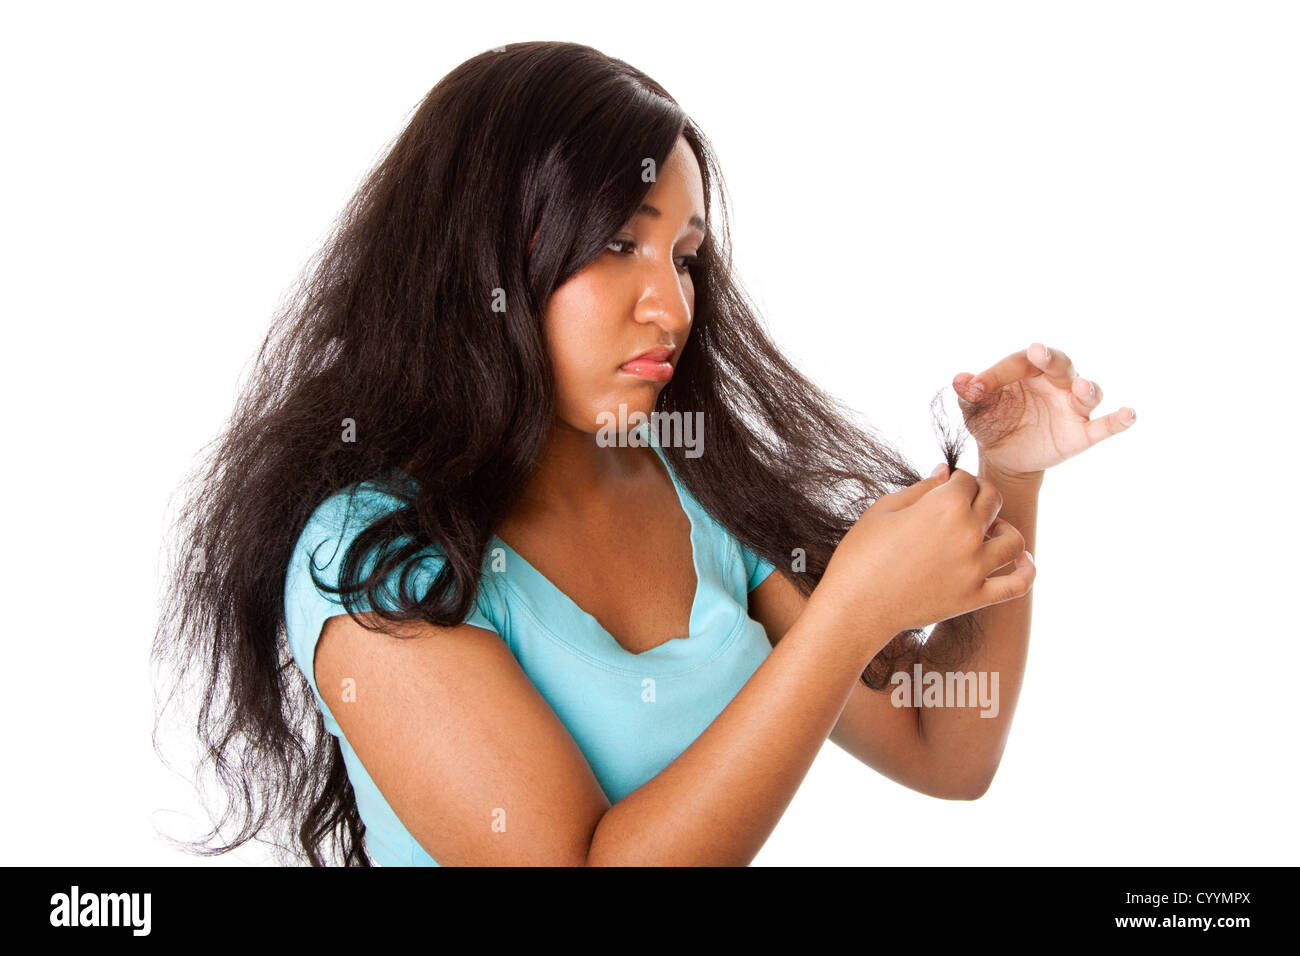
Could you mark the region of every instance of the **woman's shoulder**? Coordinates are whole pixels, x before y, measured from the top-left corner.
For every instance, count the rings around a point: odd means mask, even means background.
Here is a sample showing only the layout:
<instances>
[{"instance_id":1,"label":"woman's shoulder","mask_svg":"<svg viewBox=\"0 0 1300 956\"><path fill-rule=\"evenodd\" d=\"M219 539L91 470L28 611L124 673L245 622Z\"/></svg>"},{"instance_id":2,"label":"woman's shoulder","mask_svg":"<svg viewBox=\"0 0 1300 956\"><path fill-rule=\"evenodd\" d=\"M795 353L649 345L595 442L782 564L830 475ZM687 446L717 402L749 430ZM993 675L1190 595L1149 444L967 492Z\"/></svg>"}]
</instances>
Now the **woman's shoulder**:
<instances>
[{"instance_id":1,"label":"woman's shoulder","mask_svg":"<svg viewBox=\"0 0 1300 956\"><path fill-rule=\"evenodd\" d=\"M346 613L348 605L359 614L374 610L370 594L384 610L397 610L402 593L422 598L447 560L441 549L430 544L404 560L401 566L392 569L374 592L349 592L347 602L339 590L345 561L357 536L386 514L405 506L404 497L393 490L394 486L363 480L326 496L313 510L298 538L286 572L284 593L286 624L290 645L303 671L313 680L310 664L322 625L330 617ZM464 621L499 633L494 605L483 587ZM381 543L354 557L358 563L352 586L369 576L385 551Z\"/></svg>"},{"instance_id":2,"label":"woman's shoulder","mask_svg":"<svg viewBox=\"0 0 1300 956\"><path fill-rule=\"evenodd\" d=\"M357 537L381 518L410 504L415 484L407 480L382 481L372 479L356 482L328 495L314 508L298 537L288 572L288 587L311 590L305 579L309 569L313 577L335 586L350 548ZM405 563L415 565L416 582L430 583L446 560L444 551L430 542L408 558ZM404 535L395 539L372 543L365 553L355 555L364 576L380 558L392 553L391 549L409 544L409 538ZM400 568L393 572L395 578L403 577Z\"/></svg>"},{"instance_id":3,"label":"woman's shoulder","mask_svg":"<svg viewBox=\"0 0 1300 956\"><path fill-rule=\"evenodd\" d=\"M299 534L286 570L285 591L287 610L313 611L315 618L331 612L340 613L341 597L329 589L337 587L344 559L352 543L359 534L384 515L400 507L401 502L369 481L355 483L328 495L316 505Z\"/></svg>"},{"instance_id":4,"label":"woman's shoulder","mask_svg":"<svg viewBox=\"0 0 1300 956\"><path fill-rule=\"evenodd\" d=\"M381 517L403 506L402 500L376 481L368 480L354 483L327 496L316 505L299 536L298 546L309 548L331 538L351 538Z\"/></svg>"}]
</instances>

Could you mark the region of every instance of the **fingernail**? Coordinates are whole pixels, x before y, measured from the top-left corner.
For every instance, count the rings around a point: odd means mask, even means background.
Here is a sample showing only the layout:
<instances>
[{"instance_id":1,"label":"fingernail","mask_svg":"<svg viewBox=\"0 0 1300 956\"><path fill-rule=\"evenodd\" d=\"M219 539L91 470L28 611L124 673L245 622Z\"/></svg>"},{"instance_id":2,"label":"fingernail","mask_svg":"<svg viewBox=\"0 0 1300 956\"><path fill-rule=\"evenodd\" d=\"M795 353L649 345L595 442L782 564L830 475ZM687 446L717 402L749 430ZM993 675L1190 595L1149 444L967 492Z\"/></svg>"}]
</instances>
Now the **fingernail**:
<instances>
[{"instance_id":1,"label":"fingernail","mask_svg":"<svg viewBox=\"0 0 1300 956\"><path fill-rule=\"evenodd\" d=\"M1136 412L1133 412L1130 418L1125 419L1121 421L1121 425L1125 427L1131 426L1136 420Z\"/></svg>"},{"instance_id":2,"label":"fingernail","mask_svg":"<svg viewBox=\"0 0 1300 956\"><path fill-rule=\"evenodd\" d=\"M970 392L978 397L984 395L985 387L983 383L978 381L973 381L969 384L968 388Z\"/></svg>"},{"instance_id":3,"label":"fingernail","mask_svg":"<svg viewBox=\"0 0 1300 956\"><path fill-rule=\"evenodd\" d=\"M931 473L931 478L938 477L945 473L948 467L946 463L940 463Z\"/></svg>"},{"instance_id":4,"label":"fingernail","mask_svg":"<svg viewBox=\"0 0 1300 956\"><path fill-rule=\"evenodd\" d=\"M1036 566L1036 562L1032 553L1027 550L1026 549L1025 554L1030 563Z\"/></svg>"}]
</instances>

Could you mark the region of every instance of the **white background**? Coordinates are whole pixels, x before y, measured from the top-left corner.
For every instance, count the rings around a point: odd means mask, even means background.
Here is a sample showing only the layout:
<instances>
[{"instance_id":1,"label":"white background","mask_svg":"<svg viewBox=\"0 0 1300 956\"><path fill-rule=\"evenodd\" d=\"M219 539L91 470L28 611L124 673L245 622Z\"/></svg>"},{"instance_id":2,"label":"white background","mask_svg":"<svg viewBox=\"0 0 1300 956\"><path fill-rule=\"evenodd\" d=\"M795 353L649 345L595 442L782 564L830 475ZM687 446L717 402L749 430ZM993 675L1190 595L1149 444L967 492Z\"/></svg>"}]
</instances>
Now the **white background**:
<instances>
[{"instance_id":1,"label":"white background","mask_svg":"<svg viewBox=\"0 0 1300 956\"><path fill-rule=\"evenodd\" d=\"M576 4L22 5L2 29L6 459L5 763L3 864L259 865L267 858L256 845L211 861L186 857L158 838L155 826L190 836L202 818L186 782L162 766L149 745L155 704L148 664L169 498L202 445L218 434L279 299L366 171L432 85L459 62L500 43L537 39L582 41L640 67L667 87L717 145L731 192L738 266L777 340L813 378L861 412L926 472L940 459L926 404L959 371L977 372L1037 340L1063 351L1106 392L1099 414L1131 406L1138 424L1047 473L1041 495L1032 642L1026 683L1002 766L988 795L972 803L944 802L903 789L828 744L755 864L1296 864L1296 459L1293 420L1300 261L1300 16L1294 3L1078 2L741 5Z\"/></svg>"}]
</instances>

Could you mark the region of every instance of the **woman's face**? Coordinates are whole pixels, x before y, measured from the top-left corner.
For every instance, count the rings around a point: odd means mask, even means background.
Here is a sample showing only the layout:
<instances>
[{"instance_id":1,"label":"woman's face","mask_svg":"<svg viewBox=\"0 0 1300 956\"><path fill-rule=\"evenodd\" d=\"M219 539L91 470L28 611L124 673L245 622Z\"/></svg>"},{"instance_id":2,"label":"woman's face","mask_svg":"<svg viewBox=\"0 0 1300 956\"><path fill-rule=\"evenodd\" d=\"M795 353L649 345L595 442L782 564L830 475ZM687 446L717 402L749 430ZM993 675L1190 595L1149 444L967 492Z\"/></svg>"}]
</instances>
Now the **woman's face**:
<instances>
[{"instance_id":1,"label":"woman's face","mask_svg":"<svg viewBox=\"0 0 1300 956\"><path fill-rule=\"evenodd\" d=\"M560 421L578 430L595 433L603 424L600 414L608 411L622 421L638 411L648 416L675 367L689 334L694 312L694 289L687 265L704 240L703 186L698 164L685 138L679 138L640 209L604 251L554 292L548 304L543 325L556 383L556 411ZM620 416L619 405L625 406L625 416Z\"/></svg>"}]
</instances>

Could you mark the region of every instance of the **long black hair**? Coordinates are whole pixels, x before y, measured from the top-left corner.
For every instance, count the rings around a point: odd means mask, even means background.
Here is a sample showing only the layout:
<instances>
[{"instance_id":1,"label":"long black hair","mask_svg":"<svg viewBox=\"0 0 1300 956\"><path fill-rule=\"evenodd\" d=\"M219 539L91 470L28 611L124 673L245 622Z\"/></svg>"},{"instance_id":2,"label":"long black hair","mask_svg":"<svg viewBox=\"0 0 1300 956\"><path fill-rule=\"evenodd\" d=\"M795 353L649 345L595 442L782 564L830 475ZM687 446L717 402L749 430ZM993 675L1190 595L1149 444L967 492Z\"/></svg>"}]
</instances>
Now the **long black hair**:
<instances>
[{"instance_id":1,"label":"long black hair","mask_svg":"<svg viewBox=\"0 0 1300 956\"><path fill-rule=\"evenodd\" d=\"M664 449L687 489L726 528L810 595L841 538L873 500L922 480L903 456L790 365L771 341L732 270L724 187L716 159L704 135L660 84L626 63L579 43L527 42L481 53L455 68L432 89L345 209L320 253L307 264L274 320L224 433L209 445L183 489L153 659L174 682L168 703L193 675L199 683L198 739L228 798L226 812L206 840L185 845L203 854L223 853L257 837L313 864L371 865L338 740L330 735L284 639L284 583L291 552L311 512L328 496L368 479L403 503L359 535L343 563L340 589L351 599L363 592L384 619L458 625L474 600L489 539L529 477L554 420L553 379L542 331L545 306L554 290L601 253L653 186L643 170L661 168L680 135L690 144L701 169L709 230L691 270L697 297L691 334L655 411L704 414L708 453L692 459L672 444ZM919 660L960 664L976 643L974 617L954 618L938 643L917 629L898 634L866 670L863 682L886 691L890 674ZM447 558L427 594L404 594L396 612L384 611L374 591L404 561L432 544ZM365 580L357 580L361 552L383 555ZM228 842L208 845L233 814L240 827ZM944 455L955 468L961 442L945 434Z\"/></svg>"}]
</instances>

